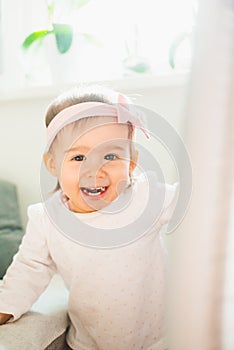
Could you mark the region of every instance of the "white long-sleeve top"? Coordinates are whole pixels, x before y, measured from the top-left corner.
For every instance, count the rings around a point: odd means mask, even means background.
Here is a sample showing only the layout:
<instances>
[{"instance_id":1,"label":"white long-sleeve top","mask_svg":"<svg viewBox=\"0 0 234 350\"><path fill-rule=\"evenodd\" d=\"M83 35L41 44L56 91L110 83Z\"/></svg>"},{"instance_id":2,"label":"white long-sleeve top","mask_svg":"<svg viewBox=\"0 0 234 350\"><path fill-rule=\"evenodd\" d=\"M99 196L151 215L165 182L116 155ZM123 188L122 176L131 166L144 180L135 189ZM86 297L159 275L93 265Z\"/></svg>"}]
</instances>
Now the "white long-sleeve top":
<instances>
[{"instance_id":1,"label":"white long-sleeve top","mask_svg":"<svg viewBox=\"0 0 234 350\"><path fill-rule=\"evenodd\" d=\"M165 251L159 231L164 224L168 223L174 207L175 186L166 185L166 195L164 205L159 218L145 235L132 243L118 248L110 249L96 249L81 245L76 243L60 232L51 221L42 203L31 205L28 210L29 221L20 248L6 274L3 280L3 284L0 288L0 312L8 313L13 315L11 322L16 320L23 314L28 311L49 283L54 272L61 274L69 290L69 297L68 312L70 320L70 327L67 337L67 341L71 348L77 350L165 350L163 338L164 294L165 263L164 259ZM131 202L123 211L115 213L111 217L99 212L95 212L88 214L73 214L80 220L95 227L118 227L134 220L140 212L144 216L143 208L147 201L147 181L139 179L134 185ZM56 193L56 200L63 206L60 194Z\"/></svg>"}]
</instances>

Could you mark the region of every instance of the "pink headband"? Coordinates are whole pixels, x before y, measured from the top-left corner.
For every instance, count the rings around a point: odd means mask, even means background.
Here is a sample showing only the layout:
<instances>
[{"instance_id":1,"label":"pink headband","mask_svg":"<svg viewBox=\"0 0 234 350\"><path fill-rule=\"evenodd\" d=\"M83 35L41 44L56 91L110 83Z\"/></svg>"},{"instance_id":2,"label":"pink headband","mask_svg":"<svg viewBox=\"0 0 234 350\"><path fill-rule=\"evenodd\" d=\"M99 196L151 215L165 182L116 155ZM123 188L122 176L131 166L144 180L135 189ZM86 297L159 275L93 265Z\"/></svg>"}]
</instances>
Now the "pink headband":
<instances>
[{"instance_id":1,"label":"pink headband","mask_svg":"<svg viewBox=\"0 0 234 350\"><path fill-rule=\"evenodd\" d=\"M122 104L112 105L100 102L83 102L66 108L59 112L55 117L50 123L47 129L47 140L48 146L51 144L55 137L62 128L66 125L83 118L95 116L100 116L117 117L118 123L125 123L130 122L133 126L139 127L144 133L147 138L149 138L149 135L144 128L144 124L143 115L138 110L134 110L134 112L132 112Z\"/></svg>"}]
</instances>

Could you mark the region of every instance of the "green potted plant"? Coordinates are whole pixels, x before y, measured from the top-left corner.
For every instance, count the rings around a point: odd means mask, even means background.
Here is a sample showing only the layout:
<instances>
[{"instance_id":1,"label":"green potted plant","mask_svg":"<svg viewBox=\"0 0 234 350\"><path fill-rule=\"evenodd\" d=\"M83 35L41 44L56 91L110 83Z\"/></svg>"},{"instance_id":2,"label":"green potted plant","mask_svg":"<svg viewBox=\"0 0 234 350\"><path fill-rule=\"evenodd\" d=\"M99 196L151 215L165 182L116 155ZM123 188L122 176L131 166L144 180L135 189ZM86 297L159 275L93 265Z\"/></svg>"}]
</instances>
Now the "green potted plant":
<instances>
[{"instance_id":1,"label":"green potted plant","mask_svg":"<svg viewBox=\"0 0 234 350\"><path fill-rule=\"evenodd\" d=\"M69 22L70 16L88 4L92 0L47 0L48 27L30 33L24 40L21 45L23 54L22 62L27 80L34 84L43 83L43 79L48 80L54 84L58 84L69 83L80 78L82 71L82 67L83 63L82 58L84 56L89 43L93 44L98 47L102 46L99 40L93 34L78 32L74 32L72 25ZM44 59L44 72L48 72L43 74L41 66Z\"/></svg>"},{"instance_id":2,"label":"green potted plant","mask_svg":"<svg viewBox=\"0 0 234 350\"><path fill-rule=\"evenodd\" d=\"M47 0L48 18L48 28L43 29L30 33L24 40L22 44L22 50L26 51L35 43L42 43L45 38L50 35L54 35L58 52L62 54L66 53L71 47L74 35L72 26L67 23L58 23L54 21L55 14L60 8L60 13L62 9L65 15L73 12L78 10L90 2L90 0ZM79 33L82 35L88 40L94 43L98 43L94 36L86 33Z\"/></svg>"},{"instance_id":3,"label":"green potted plant","mask_svg":"<svg viewBox=\"0 0 234 350\"><path fill-rule=\"evenodd\" d=\"M176 57L179 50L183 43L185 43L187 40L191 48L192 48L193 32L193 30L190 31L186 31L181 33L177 36L176 36L171 45L169 51L169 64L172 69L175 69L176 65Z\"/></svg>"},{"instance_id":4,"label":"green potted plant","mask_svg":"<svg viewBox=\"0 0 234 350\"><path fill-rule=\"evenodd\" d=\"M135 24L133 28L133 36L131 40L125 40L125 44L127 56L124 58L122 62L124 70L124 75L129 76L151 74L151 68L147 58L140 55L138 51L139 37L139 29L137 25Z\"/></svg>"},{"instance_id":5,"label":"green potted plant","mask_svg":"<svg viewBox=\"0 0 234 350\"><path fill-rule=\"evenodd\" d=\"M188 43L191 51L192 51L193 47L194 35L196 24L196 20L198 8L198 6L196 2L192 5L192 16L193 18L191 26L188 30L182 32L175 36L175 37L170 46L169 51L169 64L172 69L175 69L177 64L176 61L176 57L179 51L183 44Z\"/></svg>"}]
</instances>

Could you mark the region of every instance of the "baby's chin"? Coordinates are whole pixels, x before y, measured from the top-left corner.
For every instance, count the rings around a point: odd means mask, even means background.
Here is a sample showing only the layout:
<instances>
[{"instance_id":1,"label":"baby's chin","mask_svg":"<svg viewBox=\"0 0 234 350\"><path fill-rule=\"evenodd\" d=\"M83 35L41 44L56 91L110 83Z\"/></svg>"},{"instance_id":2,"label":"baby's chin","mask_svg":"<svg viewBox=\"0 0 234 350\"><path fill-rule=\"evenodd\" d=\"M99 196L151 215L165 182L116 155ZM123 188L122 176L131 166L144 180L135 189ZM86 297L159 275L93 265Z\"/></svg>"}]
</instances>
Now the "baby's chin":
<instances>
[{"instance_id":1,"label":"baby's chin","mask_svg":"<svg viewBox=\"0 0 234 350\"><path fill-rule=\"evenodd\" d=\"M82 195L82 201L84 204L84 208L86 211L87 212L91 212L101 210L103 209L116 199L118 196L118 194L114 194L116 195L102 197L98 196L97 197L93 196L93 197L85 195Z\"/></svg>"},{"instance_id":2,"label":"baby's chin","mask_svg":"<svg viewBox=\"0 0 234 350\"><path fill-rule=\"evenodd\" d=\"M87 198L87 196L84 197L82 194L76 199L69 199L67 203L70 210L76 213L89 213L100 210L104 208L109 204L113 201L112 200L96 199Z\"/></svg>"}]
</instances>

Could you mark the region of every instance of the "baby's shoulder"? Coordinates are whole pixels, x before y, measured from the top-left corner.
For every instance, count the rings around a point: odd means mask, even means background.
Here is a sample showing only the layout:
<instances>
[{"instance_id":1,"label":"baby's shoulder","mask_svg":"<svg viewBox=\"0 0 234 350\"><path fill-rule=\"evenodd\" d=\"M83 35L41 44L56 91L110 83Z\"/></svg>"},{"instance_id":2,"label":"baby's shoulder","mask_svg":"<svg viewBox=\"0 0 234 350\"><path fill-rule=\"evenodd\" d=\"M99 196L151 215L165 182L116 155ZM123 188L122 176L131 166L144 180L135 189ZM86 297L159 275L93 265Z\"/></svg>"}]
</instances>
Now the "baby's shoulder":
<instances>
[{"instance_id":1,"label":"baby's shoulder","mask_svg":"<svg viewBox=\"0 0 234 350\"><path fill-rule=\"evenodd\" d=\"M33 204L32 204L28 206L27 213L29 219L39 219L45 216L45 208L43 203L41 202Z\"/></svg>"},{"instance_id":2,"label":"baby's shoulder","mask_svg":"<svg viewBox=\"0 0 234 350\"><path fill-rule=\"evenodd\" d=\"M139 176L137 180L137 190L139 198L137 199L145 199L148 209L154 208L155 212L160 213L160 219L162 223L168 222L171 217L176 205L177 201L179 185L178 183L170 184L159 181L156 174L153 172L148 172L143 176ZM138 201L142 203L143 200Z\"/></svg>"},{"instance_id":3,"label":"baby's shoulder","mask_svg":"<svg viewBox=\"0 0 234 350\"><path fill-rule=\"evenodd\" d=\"M170 184L164 184L165 188L165 200L164 204L165 209L171 206L173 202L175 202L177 195L177 194L179 183L177 182L178 183Z\"/></svg>"},{"instance_id":4,"label":"baby's shoulder","mask_svg":"<svg viewBox=\"0 0 234 350\"><path fill-rule=\"evenodd\" d=\"M153 197L156 199L161 198L163 199L164 207L165 208L169 207L174 200L176 196L178 190L178 186L179 186L178 182L173 184L164 183L158 180L157 175L154 171L149 171L144 174L141 174L135 178L137 186L136 187L139 192L146 193L146 189L148 189L148 193L153 193Z\"/></svg>"},{"instance_id":5,"label":"baby's shoulder","mask_svg":"<svg viewBox=\"0 0 234 350\"><path fill-rule=\"evenodd\" d=\"M49 208L51 208L51 204L53 206L54 203L59 203L57 204L62 205L62 203L60 199L60 195L61 195L59 191L57 191L46 199L44 201L29 205L27 211L28 219L29 221L33 221L38 224L46 225L46 227L51 225L50 213ZM57 208L57 206L56 205L55 208L55 212Z\"/></svg>"}]
</instances>

